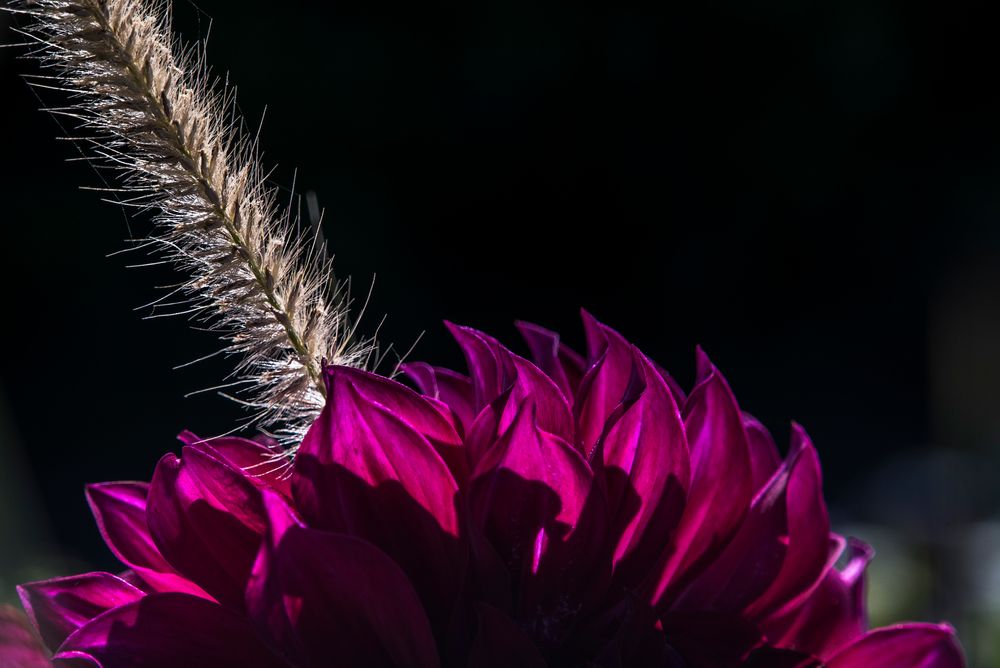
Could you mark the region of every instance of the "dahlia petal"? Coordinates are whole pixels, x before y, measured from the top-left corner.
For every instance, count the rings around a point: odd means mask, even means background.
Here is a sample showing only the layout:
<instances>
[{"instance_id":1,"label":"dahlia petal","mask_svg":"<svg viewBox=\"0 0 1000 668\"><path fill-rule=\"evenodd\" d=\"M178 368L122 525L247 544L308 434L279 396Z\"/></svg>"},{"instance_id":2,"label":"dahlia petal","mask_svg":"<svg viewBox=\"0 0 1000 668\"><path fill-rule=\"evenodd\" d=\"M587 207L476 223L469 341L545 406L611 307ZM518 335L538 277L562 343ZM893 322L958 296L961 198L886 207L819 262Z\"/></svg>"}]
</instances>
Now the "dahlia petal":
<instances>
[{"instance_id":1,"label":"dahlia petal","mask_svg":"<svg viewBox=\"0 0 1000 668\"><path fill-rule=\"evenodd\" d=\"M752 474L752 486L755 491L761 490L781 464L782 459L772 437L767 429L751 415L743 413L743 424L747 436Z\"/></svg>"},{"instance_id":2,"label":"dahlia petal","mask_svg":"<svg viewBox=\"0 0 1000 668\"><path fill-rule=\"evenodd\" d=\"M68 636L89 621L109 609L137 600L146 594L113 574L97 572L80 575L58 578L21 585L18 590L22 603L32 622L47 646L53 648L58 648Z\"/></svg>"},{"instance_id":3,"label":"dahlia petal","mask_svg":"<svg viewBox=\"0 0 1000 668\"><path fill-rule=\"evenodd\" d=\"M841 650L826 663L827 668L870 668L879 667L960 668L964 667L964 658L951 627L946 625L912 623L882 628L871 631L858 641Z\"/></svg>"},{"instance_id":4,"label":"dahlia petal","mask_svg":"<svg viewBox=\"0 0 1000 668\"><path fill-rule=\"evenodd\" d=\"M328 403L305 437L294 461L292 487L296 505L310 526L361 537L388 554L407 572L426 603L436 629L440 630L449 618L467 562L467 547L460 533L458 486L440 455L424 436L380 404L369 399L356 387L357 375L332 366L326 370Z\"/></svg>"},{"instance_id":5,"label":"dahlia petal","mask_svg":"<svg viewBox=\"0 0 1000 668\"><path fill-rule=\"evenodd\" d=\"M557 333L531 323L518 321L516 325L530 351L533 362L555 382L567 399L574 397L580 382L586 371L585 361L579 354L562 344Z\"/></svg>"},{"instance_id":6,"label":"dahlia petal","mask_svg":"<svg viewBox=\"0 0 1000 668\"><path fill-rule=\"evenodd\" d=\"M474 391L474 409L477 414L504 391L511 383L514 371L500 351L504 348L495 339L474 329L446 322L446 326L458 344L467 362Z\"/></svg>"},{"instance_id":7,"label":"dahlia petal","mask_svg":"<svg viewBox=\"0 0 1000 668\"><path fill-rule=\"evenodd\" d=\"M474 392L472 382L468 377L448 369L433 366L420 362L403 364L400 368L417 386L423 394L446 404L454 414L466 433L476 416Z\"/></svg>"},{"instance_id":8,"label":"dahlia petal","mask_svg":"<svg viewBox=\"0 0 1000 668\"><path fill-rule=\"evenodd\" d=\"M514 666L529 668L544 668L547 664L538 649L524 631L506 615L490 605L478 603L476 609L478 620L478 631L472 646L468 664L469 668L507 668Z\"/></svg>"},{"instance_id":9,"label":"dahlia petal","mask_svg":"<svg viewBox=\"0 0 1000 668\"><path fill-rule=\"evenodd\" d=\"M176 572L156 546L148 530L146 509L149 484L142 482L113 482L87 485L86 495L100 533L111 551L118 559L128 566L155 591L176 591L209 598L208 593Z\"/></svg>"},{"instance_id":10,"label":"dahlia petal","mask_svg":"<svg viewBox=\"0 0 1000 668\"><path fill-rule=\"evenodd\" d=\"M822 492L822 479L819 459L813 444L800 425L793 423L791 453L799 453L788 481L787 498L787 541L789 548L780 572L766 592L747 609L749 617L763 617L772 611L795 606L816 584L828 567L830 524Z\"/></svg>"},{"instance_id":11,"label":"dahlia petal","mask_svg":"<svg viewBox=\"0 0 1000 668\"><path fill-rule=\"evenodd\" d=\"M3 605L0 608L0 667L7 668L51 668L51 663L46 652L39 639L28 625L27 621L20 611L11 606Z\"/></svg>"},{"instance_id":12,"label":"dahlia petal","mask_svg":"<svg viewBox=\"0 0 1000 668\"><path fill-rule=\"evenodd\" d=\"M239 666L249 668L277 668L284 665L257 640L250 624L241 616L217 604L198 597L177 593L156 593L109 610L87 623L67 638L54 659L87 659L104 668L217 668L221 666Z\"/></svg>"},{"instance_id":13,"label":"dahlia petal","mask_svg":"<svg viewBox=\"0 0 1000 668\"><path fill-rule=\"evenodd\" d=\"M335 655L337 665L431 668L439 665L435 642L427 616L411 583L392 559L369 543L351 536L306 528L292 521L280 500L275 498L268 506L272 527L258 557L247 593L247 607L260 632L290 661L302 667L328 666Z\"/></svg>"},{"instance_id":14,"label":"dahlia petal","mask_svg":"<svg viewBox=\"0 0 1000 668\"><path fill-rule=\"evenodd\" d=\"M635 362L642 376L643 389L637 399L627 407L608 432L601 445L606 480L609 509L613 518L612 539L617 542L613 553L616 580L630 587L649 571L659 557L665 540L670 536L681 516L690 479L690 463L683 422L670 390L649 360L635 350Z\"/></svg>"},{"instance_id":15,"label":"dahlia petal","mask_svg":"<svg viewBox=\"0 0 1000 668\"><path fill-rule=\"evenodd\" d=\"M747 438L742 423L742 414L726 382L718 371L703 359L699 356L699 375L704 378L694 389L688 399L683 412L692 470L687 505L664 566L657 575L654 602L658 604L664 600L668 589L675 589L691 576L692 569L704 568L710 557L718 553L732 537L747 513L752 497L752 478Z\"/></svg>"},{"instance_id":16,"label":"dahlia petal","mask_svg":"<svg viewBox=\"0 0 1000 668\"><path fill-rule=\"evenodd\" d=\"M600 581L592 572L600 559L607 528L606 510L594 495L593 474L579 452L563 440L539 428L535 420L533 405L528 401L520 410L514 423L481 461L474 474L470 492L470 505L473 519L484 532L508 567L515 582L520 581L518 609L533 614L558 600L565 606L567 592L580 592Z\"/></svg>"},{"instance_id":17,"label":"dahlia petal","mask_svg":"<svg viewBox=\"0 0 1000 668\"><path fill-rule=\"evenodd\" d=\"M785 462L755 499L735 536L712 562L671 604L671 609L690 610L714 610L727 613L743 613L745 608L770 588L782 567L789 549L788 524L788 492L792 479L801 474L805 445L799 444L789 455ZM818 564L821 569L825 562L825 553Z\"/></svg>"},{"instance_id":18,"label":"dahlia petal","mask_svg":"<svg viewBox=\"0 0 1000 668\"><path fill-rule=\"evenodd\" d=\"M150 487L147 520L151 535L160 551L178 571L195 582L220 602L238 608L243 607L243 594L265 527L260 489L251 482L242 471L203 446L183 446L181 459L169 453L158 462Z\"/></svg>"},{"instance_id":19,"label":"dahlia petal","mask_svg":"<svg viewBox=\"0 0 1000 668\"><path fill-rule=\"evenodd\" d=\"M551 378L530 362L507 351L511 365L516 370L510 393L510 397L500 418L500 431L505 430L516 418L518 408L523 401L529 398L534 403L537 423L540 428L565 440L570 441L574 432L572 412L567 400Z\"/></svg>"},{"instance_id":20,"label":"dahlia petal","mask_svg":"<svg viewBox=\"0 0 1000 668\"><path fill-rule=\"evenodd\" d=\"M588 357L592 364L581 382L574 407L577 425L577 441L582 452L589 456L604 432L607 421L623 399L632 378L634 362L631 345L618 333L595 320L590 314L584 311L582 315L588 348Z\"/></svg>"},{"instance_id":21,"label":"dahlia petal","mask_svg":"<svg viewBox=\"0 0 1000 668\"><path fill-rule=\"evenodd\" d=\"M177 437L186 445L197 446L204 450L214 453L245 473L255 483L274 489L287 496L291 494L289 474L290 462L279 447L270 447L256 440L232 436L203 439L186 430Z\"/></svg>"},{"instance_id":22,"label":"dahlia petal","mask_svg":"<svg viewBox=\"0 0 1000 668\"><path fill-rule=\"evenodd\" d=\"M677 406L682 407L686 404L687 395L681 386L668 371L656 362L652 362L660 375L670 390Z\"/></svg>"},{"instance_id":23,"label":"dahlia petal","mask_svg":"<svg viewBox=\"0 0 1000 668\"><path fill-rule=\"evenodd\" d=\"M514 421L518 408L526 397L531 397L536 406L537 421L542 428L567 440L573 434L573 418L567 399L553 380L531 362L514 354L493 338L474 329L447 323L450 330L465 354L475 389L477 413L509 391L510 399L501 415L499 428L502 432Z\"/></svg>"},{"instance_id":24,"label":"dahlia petal","mask_svg":"<svg viewBox=\"0 0 1000 668\"><path fill-rule=\"evenodd\" d=\"M411 389L395 381L361 370L349 368L344 368L338 371L348 377L352 387L369 402L377 404L396 417L405 422L423 436L437 451L448 466L457 482L462 483L468 475L466 458L461 438L451 421L443 416L436 407Z\"/></svg>"},{"instance_id":25,"label":"dahlia petal","mask_svg":"<svg viewBox=\"0 0 1000 668\"><path fill-rule=\"evenodd\" d=\"M871 548L859 541L853 540L848 543L848 553L844 570L829 567L819 584L799 606L763 621L764 629L773 644L809 653L827 659L838 649L861 637L867 628L867 620L864 603L864 571L873 555Z\"/></svg>"}]
</instances>

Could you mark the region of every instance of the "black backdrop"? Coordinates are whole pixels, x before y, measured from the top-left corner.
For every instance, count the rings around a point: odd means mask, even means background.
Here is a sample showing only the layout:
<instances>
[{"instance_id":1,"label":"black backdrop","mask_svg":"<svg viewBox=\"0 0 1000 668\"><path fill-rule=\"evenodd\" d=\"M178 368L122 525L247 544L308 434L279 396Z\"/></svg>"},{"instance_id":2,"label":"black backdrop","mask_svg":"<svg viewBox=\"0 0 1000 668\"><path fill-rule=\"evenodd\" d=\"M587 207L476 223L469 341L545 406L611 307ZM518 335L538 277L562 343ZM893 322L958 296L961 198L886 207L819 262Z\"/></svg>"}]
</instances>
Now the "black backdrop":
<instances>
[{"instance_id":1,"label":"black backdrop","mask_svg":"<svg viewBox=\"0 0 1000 668\"><path fill-rule=\"evenodd\" d=\"M915 456L932 446L960 450L980 446L988 429L955 429L968 398L991 424L990 328L1000 255L1000 93L995 16L971 2L919 3L860 0L617 4L600 7L524 2L365 4L201 0L176 3L176 24L188 39L210 32L209 57L216 70L238 84L242 109L253 126L267 107L262 143L278 183L316 192L327 216L325 230L341 273L353 275L359 298L378 275L362 328L371 333L386 313L381 339L405 349L425 330L412 358L460 364L441 319L476 325L513 342L513 319L535 320L580 343L577 308L586 307L690 383L695 343L701 343L727 375L743 405L784 438L791 418L804 423L821 450L830 498L845 504L867 473L899 456ZM16 73L34 68L0 49L0 127L4 128L0 260L4 276L0 387L7 404L12 461L22 463L21 498L35 499L60 551L94 564L110 567L82 497L85 481L145 478L182 428L213 434L230 426L239 409L212 395L183 399L183 393L216 384L228 367L221 359L174 372L170 368L215 350L214 340L179 319L144 321L132 309L159 296L153 287L176 280L166 269L124 269L140 256L104 257L147 228L77 185L100 185L95 174L52 136L62 133Z\"/></svg>"}]
</instances>

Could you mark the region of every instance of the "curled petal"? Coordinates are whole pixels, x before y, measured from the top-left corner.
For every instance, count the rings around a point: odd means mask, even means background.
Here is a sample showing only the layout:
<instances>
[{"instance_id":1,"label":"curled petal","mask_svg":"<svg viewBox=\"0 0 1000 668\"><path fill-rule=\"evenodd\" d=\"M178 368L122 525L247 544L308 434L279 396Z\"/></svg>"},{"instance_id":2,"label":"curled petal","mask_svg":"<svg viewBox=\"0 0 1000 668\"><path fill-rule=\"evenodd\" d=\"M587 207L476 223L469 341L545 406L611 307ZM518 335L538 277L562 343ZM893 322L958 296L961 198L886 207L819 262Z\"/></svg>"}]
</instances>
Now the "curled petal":
<instances>
[{"instance_id":1,"label":"curled petal","mask_svg":"<svg viewBox=\"0 0 1000 668\"><path fill-rule=\"evenodd\" d=\"M585 361L580 355L560 342L560 338L558 334L534 324L520 321L516 325L531 352L532 361L553 380L568 400L572 399L575 395L586 369Z\"/></svg>"},{"instance_id":2,"label":"curled petal","mask_svg":"<svg viewBox=\"0 0 1000 668\"><path fill-rule=\"evenodd\" d=\"M723 377L700 352L699 360L700 374L703 378L690 395L684 409L685 428L691 459L691 482L685 511L663 567L655 574L654 603L659 605L667 599L668 590L675 590L708 564L730 540L742 522L749 508L752 496L752 480L747 439L738 405Z\"/></svg>"},{"instance_id":3,"label":"curled petal","mask_svg":"<svg viewBox=\"0 0 1000 668\"><path fill-rule=\"evenodd\" d=\"M911 666L923 668L963 668L964 658L951 627L946 625L922 624L913 623L881 628L872 631L856 642L838 652L826 662L827 668L870 668L878 666Z\"/></svg>"},{"instance_id":4,"label":"curled petal","mask_svg":"<svg viewBox=\"0 0 1000 668\"><path fill-rule=\"evenodd\" d=\"M464 432L467 432L476 416L474 392L472 382L468 377L448 369L432 366L425 363L418 362L403 364L400 368L417 386L424 395L444 403L453 412Z\"/></svg>"},{"instance_id":5,"label":"curled petal","mask_svg":"<svg viewBox=\"0 0 1000 668\"><path fill-rule=\"evenodd\" d=\"M575 407L577 430L577 444L588 457L604 432L606 424L613 413L622 401L633 377L634 360L631 345L618 333L595 320L591 315L583 311L583 319L591 365L580 384Z\"/></svg>"},{"instance_id":6,"label":"curled petal","mask_svg":"<svg viewBox=\"0 0 1000 668\"><path fill-rule=\"evenodd\" d=\"M18 592L25 609L46 645L51 648L58 648L67 637L86 623L109 609L135 601L144 596L143 592L116 576L106 573L98 572L59 578L18 586Z\"/></svg>"},{"instance_id":7,"label":"curled petal","mask_svg":"<svg viewBox=\"0 0 1000 668\"><path fill-rule=\"evenodd\" d=\"M181 459L167 453L157 465L150 488L147 523L157 546L171 564L221 602L236 608L243 607L243 592L265 528L259 488L252 483L242 471L203 446L184 446Z\"/></svg>"},{"instance_id":8,"label":"curled petal","mask_svg":"<svg viewBox=\"0 0 1000 668\"><path fill-rule=\"evenodd\" d=\"M772 437L766 428L751 415L744 413L743 418L744 429L747 435L753 482L752 486L755 491L761 490L781 464L781 457Z\"/></svg>"},{"instance_id":9,"label":"curled petal","mask_svg":"<svg viewBox=\"0 0 1000 668\"><path fill-rule=\"evenodd\" d=\"M162 555L151 537L147 523L147 498L150 484L142 482L112 482L87 485L86 496L102 536L113 554L131 569L154 590L182 592L209 598L203 589L180 575Z\"/></svg>"},{"instance_id":10,"label":"curled petal","mask_svg":"<svg viewBox=\"0 0 1000 668\"><path fill-rule=\"evenodd\" d=\"M473 386L474 398L474 413L478 413L501 394L511 385L514 373L508 356L503 354L504 348L493 338L476 330L446 322L447 327L461 349L466 360Z\"/></svg>"},{"instance_id":11,"label":"curled petal","mask_svg":"<svg viewBox=\"0 0 1000 668\"><path fill-rule=\"evenodd\" d=\"M874 554L871 548L858 540L848 542L846 564L842 570L829 567L816 588L795 608L770 617L762 622L765 631L774 644L806 652L825 658L830 656L838 649L861 637L867 627L867 619L864 602L864 570Z\"/></svg>"},{"instance_id":12,"label":"curled petal","mask_svg":"<svg viewBox=\"0 0 1000 668\"><path fill-rule=\"evenodd\" d=\"M177 438L187 445L197 446L220 457L245 473L248 478L261 485L275 490L287 496L291 494L289 470L292 462L280 447L272 447L258 440L231 436L203 439L189 431L184 431Z\"/></svg>"},{"instance_id":13,"label":"curled petal","mask_svg":"<svg viewBox=\"0 0 1000 668\"><path fill-rule=\"evenodd\" d=\"M221 666L239 666L243 668L288 668L258 641L251 626L244 617L215 603L201 598L179 593L156 593L130 603L116 607L93 619L66 639L54 659L82 659L90 661L103 668L215 668Z\"/></svg>"},{"instance_id":14,"label":"curled petal","mask_svg":"<svg viewBox=\"0 0 1000 668\"><path fill-rule=\"evenodd\" d=\"M617 581L631 588L651 569L680 518L690 480L690 463L683 423L672 394L652 364L640 352L634 351L635 361L642 385L639 395L621 414L607 433L600 446L606 480L609 509L613 518L612 540L616 542L613 555Z\"/></svg>"},{"instance_id":15,"label":"curled petal","mask_svg":"<svg viewBox=\"0 0 1000 668\"><path fill-rule=\"evenodd\" d=\"M822 477L818 456L809 438L799 424L793 424L791 450L788 458L799 452L787 485L787 535L788 551L780 572L766 592L748 609L747 614L755 618L762 617L772 612L794 607L812 590L829 567L830 524L822 492Z\"/></svg>"}]
</instances>

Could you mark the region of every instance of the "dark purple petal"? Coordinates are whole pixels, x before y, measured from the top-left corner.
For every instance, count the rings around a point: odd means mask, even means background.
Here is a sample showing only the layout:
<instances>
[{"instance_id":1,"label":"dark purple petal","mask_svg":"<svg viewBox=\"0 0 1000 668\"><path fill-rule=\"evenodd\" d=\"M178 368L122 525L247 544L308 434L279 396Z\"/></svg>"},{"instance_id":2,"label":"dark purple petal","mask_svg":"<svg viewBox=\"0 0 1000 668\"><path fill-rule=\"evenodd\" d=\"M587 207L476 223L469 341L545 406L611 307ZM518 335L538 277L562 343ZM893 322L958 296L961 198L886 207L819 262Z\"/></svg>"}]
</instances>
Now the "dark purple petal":
<instances>
[{"instance_id":1,"label":"dark purple petal","mask_svg":"<svg viewBox=\"0 0 1000 668\"><path fill-rule=\"evenodd\" d=\"M146 510L149 485L143 482L113 482L87 485L86 495L101 534L113 554L131 569L154 590L183 592L205 597L210 597L200 587L178 574L163 556L152 540L146 521Z\"/></svg>"},{"instance_id":2,"label":"dark purple petal","mask_svg":"<svg viewBox=\"0 0 1000 668\"><path fill-rule=\"evenodd\" d=\"M468 664L469 668L509 668L515 666L526 668L543 668L547 665L539 651L527 634L506 615L490 605L476 604L478 628L472 647Z\"/></svg>"},{"instance_id":3,"label":"dark purple petal","mask_svg":"<svg viewBox=\"0 0 1000 668\"><path fill-rule=\"evenodd\" d=\"M800 442L790 453L784 464L755 498L747 515L733 539L705 570L678 596L670 603L671 609L690 610L715 610L728 613L744 613L744 609L770 588L781 569L791 548L788 533L788 495L793 480L804 475L808 476L815 458L809 459L805 453L810 444ZM826 542L824 538L824 554L820 556L817 570L821 570L825 563L825 550Z\"/></svg>"},{"instance_id":4,"label":"dark purple petal","mask_svg":"<svg viewBox=\"0 0 1000 668\"><path fill-rule=\"evenodd\" d=\"M584 311L583 320L591 366L581 382L574 408L577 426L577 444L588 457L603 434L608 420L622 401L632 378L634 362L631 345L618 333L600 323Z\"/></svg>"},{"instance_id":5,"label":"dark purple petal","mask_svg":"<svg viewBox=\"0 0 1000 668\"><path fill-rule=\"evenodd\" d=\"M517 410L525 398L531 397L536 407L536 418L540 427L565 439L571 438L573 433L573 418L567 398L552 379L531 362L512 353L493 338L479 331L449 323L449 328L462 348L469 364L477 399L477 411L481 411L502 396L509 395L509 399L500 414L499 432L504 431L515 419Z\"/></svg>"},{"instance_id":6,"label":"dark purple petal","mask_svg":"<svg viewBox=\"0 0 1000 668\"><path fill-rule=\"evenodd\" d=\"M279 446L269 446L257 440L232 436L203 439L189 431L184 431L177 438L187 445L197 446L222 458L245 473L248 478L261 485L274 489L287 496L291 495L289 470L291 466L291 461Z\"/></svg>"},{"instance_id":7,"label":"dark purple petal","mask_svg":"<svg viewBox=\"0 0 1000 668\"><path fill-rule=\"evenodd\" d=\"M326 407L307 433L296 456L293 472L293 493L298 508L310 526L362 537L390 555L410 577L426 604L436 629L440 629L450 616L467 563L467 548L460 534L461 520L458 507L458 487L440 454L422 434L384 406L368 398L357 386L358 374L333 366L326 370L328 397Z\"/></svg>"},{"instance_id":8,"label":"dark purple petal","mask_svg":"<svg viewBox=\"0 0 1000 668\"><path fill-rule=\"evenodd\" d=\"M259 488L239 469L203 446L184 446L181 459L170 453L161 459L155 470L149 493L147 523L156 545L173 566L224 604L239 608L243 605L243 594L265 527Z\"/></svg>"},{"instance_id":9,"label":"dark purple petal","mask_svg":"<svg viewBox=\"0 0 1000 668\"><path fill-rule=\"evenodd\" d=\"M446 326L460 347L467 362L474 392L474 413L478 413L507 389L512 382L514 370L510 365L508 356L503 354L504 348L493 338L476 330L446 322Z\"/></svg>"},{"instance_id":10,"label":"dark purple petal","mask_svg":"<svg viewBox=\"0 0 1000 668\"><path fill-rule=\"evenodd\" d=\"M344 368L338 372L348 376L353 388L368 401L384 408L391 414L405 422L424 437L437 451L449 467L456 481L462 483L468 475L466 458L461 438L451 420L444 417L437 407L409 388L395 381L359 369Z\"/></svg>"},{"instance_id":11,"label":"dark purple petal","mask_svg":"<svg viewBox=\"0 0 1000 668\"><path fill-rule=\"evenodd\" d=\"M467 432L476 416L474 390L471 381L468 377L448 369L432 366L425 363L418 362L404 364L399 368L412 379L423 394L442 402L449 407L456 417L464 432Z\"/></svg>"},{"instance_id":12,"label":"dark purple petal","mask_svg":"<svg viewBox=\"0 0 1000 668\"><path fill-rule=\"evenodd\" d=\"M701 352L698 360L703 379L690 394L684 410L685 427L691 459L692 471L687 505L665 564L658 574L653 602L663 602L669 590L675 589L699 569L703 569L734 535L747 512L752 498L752 480L747 439L742 422L742 415L727 383Z\"/></svg>"},{"instance_id":13,"label":"dark purple petal","mask_svg":"<svg viewBox=\"0 0 1000 668\"><path fill-rule=\"evenodd\" d=\"M56 656L57 659L91 659L103 668L216 668L222 666L239 666L243 668L288 668L257 640L250 624L241 616L217 604L199 597L176 593L157 593L112 609L89 622L66 639Z\"/></svg>"},{"instance_id":14,"label":"dark purple petal","mask_svg":"<svg viewBox=\"0 0 1000 668\"><path fill-rule=\"evenodd\" d=\"M585 362L581 356L561 343L557 333L531 323L519 321L516 325L531 352L533 362L554 381L568 401L572 402L586 369Z\"/></svg>"},{"instance_id":15,"label":"dark purple petal","mask_svg":"<svg viewBox=\"0 0 1000 668\"><path fill-rule=\"evenodd\" d=\"M109 609L135 601L144 596L143 592L113 574L98 572L52 579L18 586L18 591L24 608L47 646L57 649L68 636L86 623Z\"/></svg>"},{"instance_id":16,"label":"dark purple petal","mask_svg":"<svg viewBox=\"0 0 1000 668\"><path fill-rule=\"evenodd\" d=\"M27 621L21 613L12 606L0 606L0 668L48 668L52 665L45 650L39 639L29 627Z\"/></svg>"},{"instance_id":17,"label":"dark purple petal","mask_svg":"<svg viewBox=\"0 0 1000 668\"><path fill-rule=\"evenodd\" d=\"M773 644L798 650L825 658L830 656L838 649L862 636L867 628L867 619L864 603L864 571L873 554L871 548L859 541L853 540L848 543L848 553L845 567L841 570L830 567L818 585L799 606L764 621L763 628Z\"/></svg>"},{"instance_id":18,"label":"dark purple petal","mask_svg":"<svg viewBox=\"0 0 1000 668\"><path fill-rule=\"evenodd\" d=\"M814 587L829 567L830 522L822 493L822 478L818 456L809 438L799 425L793 424L790 458L796 453L800 453L788 481L787 500L787 533L788 551L780 572L770 587L747 611L748 616L756 618L778 611L796 606Z\"/></svg>"},{"instance_id":19,"label":"dark purple petal","mask_svg":"<svg viewBox=\"0 0 1000 668\"><path fill-rule=\"evenodd\" d=\"M744 413L743 418L744 428L747 434L753 482L753 488L755 492L763 488L780 465L782 460L774 441L767 429L751 415Z\"/></svg>"},{"instance_id":20,"label":"dark purple petal","mask_svg":"<svg viewBox=\"0 0 1000 668\"><path fill-rule=\"evenodd\" d=\"M439 664L435 642L427 616L412 585L397 564L371 544L354 537L302 527L295 522L280 497L271 496L267 505L271 519L271 529L258 557L247 593L247 607L261 634L283 655L297 666L317 668L330 665L432 668Z\"/></svg>"},{"instance_id":21,"label":"dark purple petal","mask_svg":"<svg viewBox=\"0 0 1000 668\"><path fill-rule=\"evenodd\" d=\"M606 507L594 496L593 474L579 452L568 443L539 428L535 421L533 405L529 402L522 408L513 424L480 462L473 476L470 499L474 522L481 527L508 567L515 582L520 582L518 608L524 615L532 615L557 601L562 605L598 581L593 572L595 562L599 562L607 526Z\"/></svg>"},{"instance_id":22,"label":"dark purple petal","mask_svg":"<svg viewBox=\"0 0 1000 668\"><path fill-rule=\"evenodd\" d=\"M616 581L627 587L635 586L641 577L646 575L662 553L663 547L680 518L690 480L689 454L682 420L671 393L653 365L639 352L635 351L635 361L642 385L639 396L627 407L608 432L599 449L603 455L609 510L613 519L611 539L615 542L613 555Z\"/></svg>"},{"instance_id":23,"label":"dark purple petal","mask_svg":"<svg viewBox=\"0 0 1000 668\"><path fill-rule=\"evenodd\" d=\"M952 628L946 625L922 624L911 623L877 629L872 631L856 642L843 649L827 661L826 668L874 668L878 667L921 668L962 668L965 662Z\"/></svg>"}]
</instances>

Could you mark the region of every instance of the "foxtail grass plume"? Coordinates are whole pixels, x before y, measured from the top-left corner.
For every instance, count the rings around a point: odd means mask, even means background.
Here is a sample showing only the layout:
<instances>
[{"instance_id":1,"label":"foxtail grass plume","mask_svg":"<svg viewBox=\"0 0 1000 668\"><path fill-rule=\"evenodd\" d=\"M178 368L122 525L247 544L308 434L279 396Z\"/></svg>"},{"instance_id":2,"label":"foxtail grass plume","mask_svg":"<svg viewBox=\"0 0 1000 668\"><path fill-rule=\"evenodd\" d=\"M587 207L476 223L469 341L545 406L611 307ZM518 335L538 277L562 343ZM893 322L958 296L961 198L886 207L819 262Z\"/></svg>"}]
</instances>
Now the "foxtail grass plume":
<instances>
[{"instance_id":1,"label":"foxtail grass plume","mask_svg":"<svg viewBox=\"0 0 1000 668\"><path fill-rule=\"evenodd\" d=\"M469 375L418 363L405 368L422 394L390 379L347 367L326 367L327 404L299 447L290 477L253 473L271 455L268 443L231 437L206 441L183 433L181 453L162 457L149 483L126 482L92 485L87 496L107 545L128 570L118 574L93 573L24 585L19 591L33 624L58 663L109 668L319 667L323 666L529 668L573 666L707 668L962 668L965 660L948 625L912 623L867 629L863 580L871 549L830 532L817 454L804 430L796 425L783 459L765 427L741 410L721 373L699 352L697 381L689 393L618 333L585 315L587 355L579 356L542 327L520 325L534 361L515 355L488 335L465 327L450 327L468 361Z\"/></svg>"},{"instance_id":2,"label":"foxtail grass plume","mask_svg":"<svg viewBox=\"0 0 1000 668\"><path fill-rule=\"evenodd\" d=\"M142 244L162 251L189 278L174 294L188 298L182 312L203 315L228 343L225 352L238 356L235 385L258 421L288 443L295 445L323 406L323 363L363 367L371 354L370 343L354 341L346 286L336 282L320 235L306 231L290 210L282 210L260 164L255 138L247 134L235 109L233 88L214 86L199 49L185 47L172 37L167 3L156 0L14 0L5 7L21 19L19 30L35 44L28 55L40 61L44 75L28 78L34 85L69 92L68 104L49 110L74 122L81 134L74 138L97 168L114 172L120 186L114 193L125 206L154 213L155 232Z\"/></svg>"}]
</instances>

